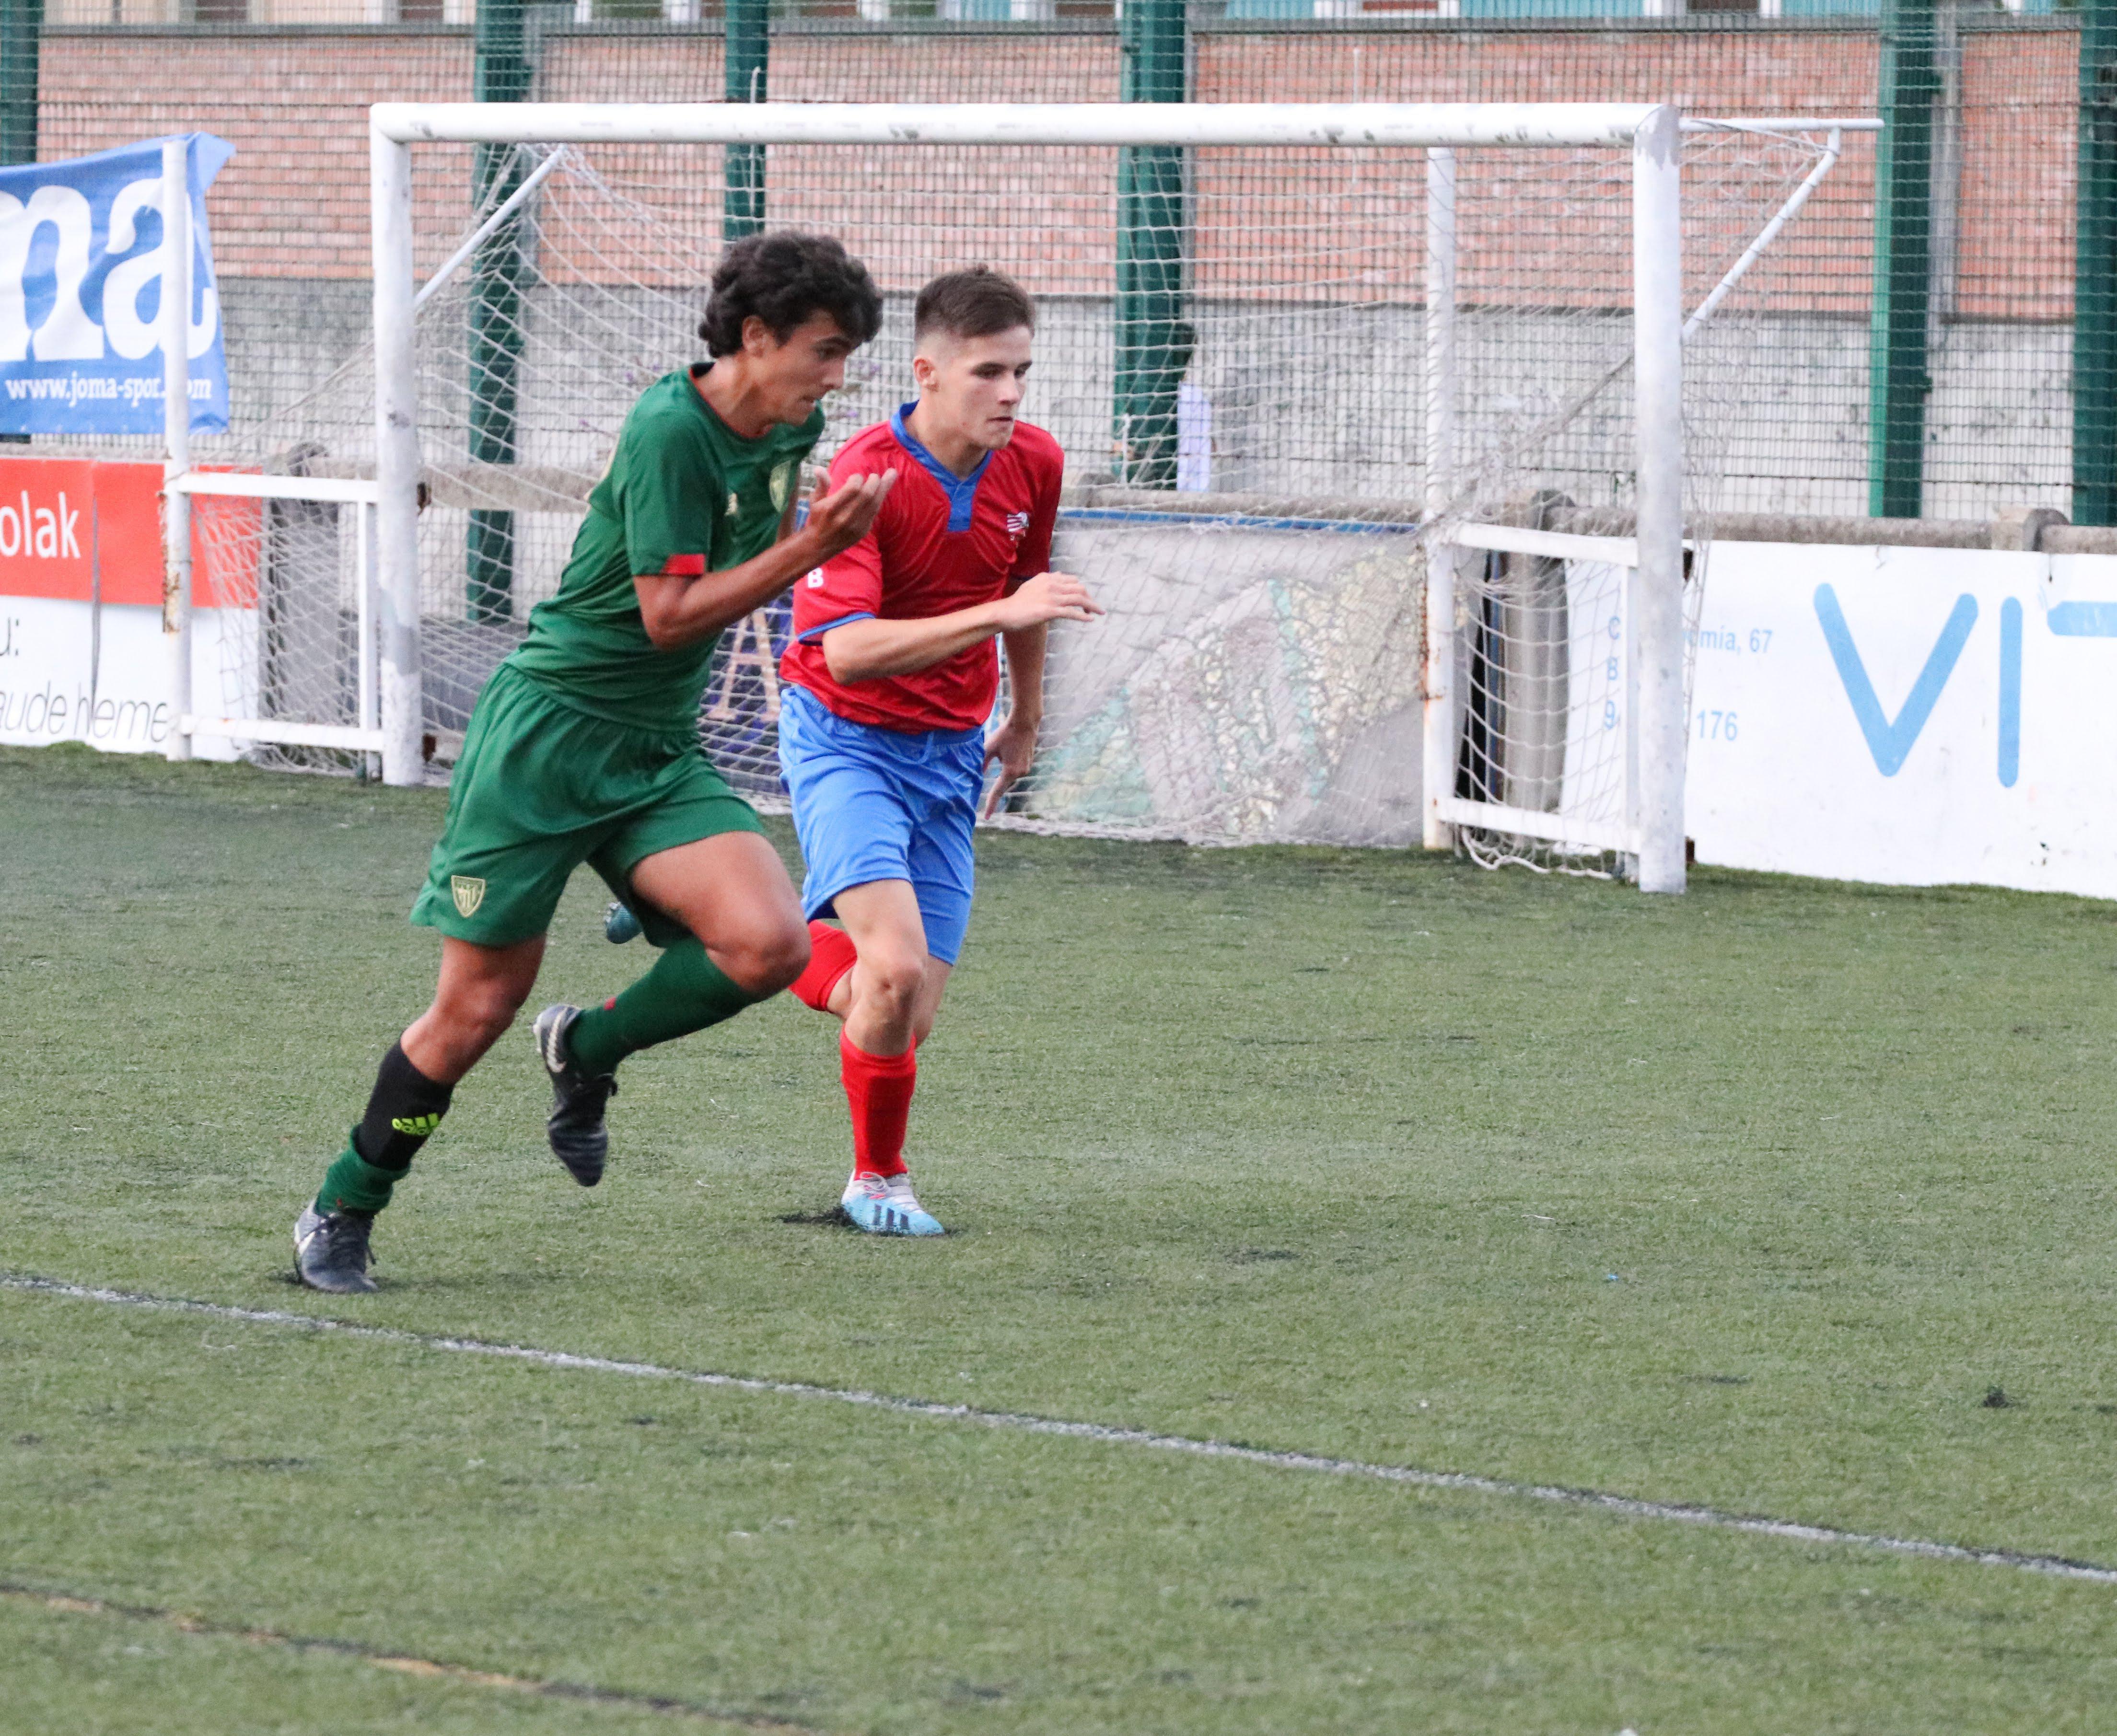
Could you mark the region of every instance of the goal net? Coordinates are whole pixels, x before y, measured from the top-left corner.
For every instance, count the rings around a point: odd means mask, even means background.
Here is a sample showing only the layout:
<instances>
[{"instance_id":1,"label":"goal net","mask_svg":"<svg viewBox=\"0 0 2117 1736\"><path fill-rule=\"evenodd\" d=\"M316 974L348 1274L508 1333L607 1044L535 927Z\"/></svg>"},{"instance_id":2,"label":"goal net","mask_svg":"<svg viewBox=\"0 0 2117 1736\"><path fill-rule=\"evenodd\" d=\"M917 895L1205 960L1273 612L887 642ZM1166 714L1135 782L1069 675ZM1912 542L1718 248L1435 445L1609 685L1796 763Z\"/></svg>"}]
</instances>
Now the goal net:
<instances>
[{"instance_id":1,"label":"goal net","mask_svg":"<svg viewBox=\"0 0 2117 1736\"><path fill-rule=\"evenodd\" d=\"M1064 445L1068 481L1055 561L1089 581L1108 615L1054 632L1040 756L1002 823L1194 841L1461 842L1482 859L1604 869L1638 854L1654 765L1673 752L1681 846L1681 612L1703 581L1704 546L1731 449L1771 436L1764 315L1783 282L1767 232L1828 156L1822 135L1760 125L1679 131L1667 109L1109 106L1094 110L458 106L377 110L379 346L357 350L257 437L254 467L371 498L199 503L207 571L257 586L260 632L247 679L266 716L344 723L371 693L395 780L447 766L479 687L556 586L581 515L632 402L653 378L703 356L696 329L712 265L728 237L762 223L832 232L868 265L886 297L882 334L854 358L816 459L909 397L911 302L930 275L977 261L1010 271L1039 298L1037 357L1024 413ZM729 630L699 716L703 748L755 799L774 801L783 602ZM1661 294L1662 406L1681 428L1641 458L1640 284ZM1643 127L1677 154L1660 169L1663 230L1635 248ZM1716 305L1673 371L1675 323L1716 292ZM1666 714L1642 770L1642 702ZM298 759L339 751L285 740L267 751ZM1685 579L1674 490L1691 529Z\"/></svg>"}]
</instances>

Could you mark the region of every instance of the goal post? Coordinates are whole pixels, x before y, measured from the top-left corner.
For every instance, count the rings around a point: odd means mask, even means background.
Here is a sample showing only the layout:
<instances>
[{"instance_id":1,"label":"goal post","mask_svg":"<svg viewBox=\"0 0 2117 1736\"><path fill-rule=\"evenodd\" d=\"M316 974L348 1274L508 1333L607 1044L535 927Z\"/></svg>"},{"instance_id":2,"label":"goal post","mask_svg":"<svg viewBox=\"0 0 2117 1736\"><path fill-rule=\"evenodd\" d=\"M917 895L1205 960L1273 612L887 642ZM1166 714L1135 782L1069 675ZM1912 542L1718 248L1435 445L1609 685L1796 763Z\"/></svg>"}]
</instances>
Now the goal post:
<instances>
[{"instance_id":1,"label":"goal post","mask_svg":"<svg viewBox=\"0 0 2117 1736\"><path fill-rule=\"evenodd\" d=\"M468 244L423 288L417 282L412 153L427 144L529 146L848 146L904 154L942 146L1161 146L1347 153L1378 158L1425 201L1425 287L1415 303L1426 338L1392 389L1425 431L1423 518L1401 526L1423 553L1417 573L1400 562L1400 587L1424 592L1422 622L1400 654L1418 670L1418 739L1391 749L1423 771L1423 819L1411 836L1448 844L1451 827L1501 830L1630 859L1643 890L1683 890L1683 757L1685 753L1685 413L1683 410L1683 120L1665 104L379 104L370 111L375 311L375 536L383 776L390 784L420 781L422 763L422 431L416 311ZM1630 281L1592 311L1604 329L1612 312L1631 322L1624 412L1629 447L1608 467L1630 472L1630 509L1621 539L1561 536L1490 519L1492 458L1460 449L1465 418L1486 413L1482 385L1460 376L1472 302L1459 304L1454 202L1461 153L1591 153L1612 166L1596 186L1613 223L1628 205ZM1461 629L1478 558L1524 547L1527 559L1603 558L1621 577L1621 793L1610 813L1587 822L1556 801L1512 808L1500 786L1459 790L1459 744L1476 691ZM1312 513L1192 513L1174 490L1113 514L1154 524L1247 523L1261 536L1311 527ZM1395 530L1354 505L1330 513L1334 532ZM1177 687L1170 686L1160 716L1183 727ZM831 224L811 202L804 223ZM1206 679L1180 694L1214 693Z\"/></svg>"},{"instance_id":2,"label":"goal post","mask_svg":"<svg viewBox=\"0 0 2117 1736\"><path fill-rule=\"evenodd\" d=\"M1631 569L1630 619L1634 714L1631 820L1638 883L1645 891L1681 892L1686 883L1684 790L1688 707L1683 633L1682 238L1677 111L1663 106L1637 129L1633 142L1633 207L1635 413L1639 452L1636 567Z\"/></svg>"},{"instance_id":3,"label":"goal post","mask_svg":"<svg viewBox=\"0 0 2117 1736\"><path fill-rule=\"evenodd\" d=\"M420 657L422 599L417 520L422 465L413 322L415 310L412 159L408 141L385 132L382 104L371 113L371 167L375 362L376 598L384 782L399 785L418 784L424 778L422 684Z\"/></svg>"}]
</instances>

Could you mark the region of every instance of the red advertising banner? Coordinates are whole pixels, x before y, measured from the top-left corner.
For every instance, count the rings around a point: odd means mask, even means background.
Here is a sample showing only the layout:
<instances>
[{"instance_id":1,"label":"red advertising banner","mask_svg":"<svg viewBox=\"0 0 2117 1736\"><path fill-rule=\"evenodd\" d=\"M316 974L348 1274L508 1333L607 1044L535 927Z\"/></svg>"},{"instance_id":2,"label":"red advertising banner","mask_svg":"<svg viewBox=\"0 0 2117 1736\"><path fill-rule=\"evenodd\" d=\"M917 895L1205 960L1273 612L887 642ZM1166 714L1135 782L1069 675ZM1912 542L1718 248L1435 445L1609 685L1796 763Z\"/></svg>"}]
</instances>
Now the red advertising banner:
<instances>
[{"instance_id":1,"label":"red advertising banner","mask_svg":"<svg viewBox=\"0 0 2117 1736\"><path fill-rule=\"evenodd\" d=\"M159 463L54 458L0 458L0 596L160 607L164 583L163 470ZM194 603L201 607L255 607L261 503L226 497L195 497L193 504Z\"/></svg>"}]
</instances>

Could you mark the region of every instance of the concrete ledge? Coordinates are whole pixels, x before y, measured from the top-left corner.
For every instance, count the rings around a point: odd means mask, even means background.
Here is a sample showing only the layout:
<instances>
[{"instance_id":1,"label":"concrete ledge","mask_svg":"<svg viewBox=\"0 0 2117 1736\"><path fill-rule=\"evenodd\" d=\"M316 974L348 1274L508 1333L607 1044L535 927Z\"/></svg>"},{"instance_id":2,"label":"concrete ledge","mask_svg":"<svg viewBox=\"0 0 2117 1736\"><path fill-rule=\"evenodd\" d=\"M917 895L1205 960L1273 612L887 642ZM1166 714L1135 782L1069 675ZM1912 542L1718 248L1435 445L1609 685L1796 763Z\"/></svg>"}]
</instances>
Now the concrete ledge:
<instances>
[{"instance_id":1,"label":"concrete ledge","mask_svg":"<svg viewBox=\"0 0 2117 1736\"><path fill-rule=\"evenodd\" d=\"M2050 509L2019 508L2003 510L1990 519L1895 518L1788 513L1724 513L1714 515L1704 527L1710 538L1728 541L2022 550L2056 554L2117 555L2117 527L2072 526ZM1063 497L1066 506L1188 516L1292 518L1361 523L1415 523L1421 515L1418 508L1404 501L1317 497L1305 498L1132 489L1087 482L1068 486ZM1546 509L1537 521L1541 528L1571 534L1627 537L1635 534L1635 515L1627 509L1557 507Z\"/></svg>"}]
</instances>

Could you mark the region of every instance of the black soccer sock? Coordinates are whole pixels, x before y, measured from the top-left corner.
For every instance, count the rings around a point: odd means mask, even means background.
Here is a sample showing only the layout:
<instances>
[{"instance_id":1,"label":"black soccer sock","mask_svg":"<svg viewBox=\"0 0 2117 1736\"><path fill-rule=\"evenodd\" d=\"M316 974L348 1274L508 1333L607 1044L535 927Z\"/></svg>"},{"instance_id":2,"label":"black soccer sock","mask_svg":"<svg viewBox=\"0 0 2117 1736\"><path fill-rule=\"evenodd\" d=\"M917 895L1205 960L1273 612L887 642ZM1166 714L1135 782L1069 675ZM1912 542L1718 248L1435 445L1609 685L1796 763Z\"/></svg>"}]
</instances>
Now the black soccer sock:
<instances>
[{"instance_id":1,"label":"black soccer sock","mask_svg":"<svg viewBox=\"0 0 2117 1736\"><path fill-rule=\"evenodd\" d=\"M402 1173L436 1128L451 1102L453 1086L428 1079L408 1059L400 1044L394 1045L382 1061L367 1111L353 1136L354 1150L374 1168Z\"/></svg>"},{"instance_id":2,"label":"black soccer sock","mask_svg":"<svg viewBox=\"0 0 2117 1736\"><path fill-rule=\"evenodd\" d=\"M330 1167L316 1203L321 1213L346 1210L374 1213L387 1206L395 1184L407 1174L413 1157L436 1130L450 1101L454 1087L428 1079L409 1061L400 1044L394 1045L381 1064L365 1116L352 1132L347 1148Z\"/></svg>"}]
</instances>

